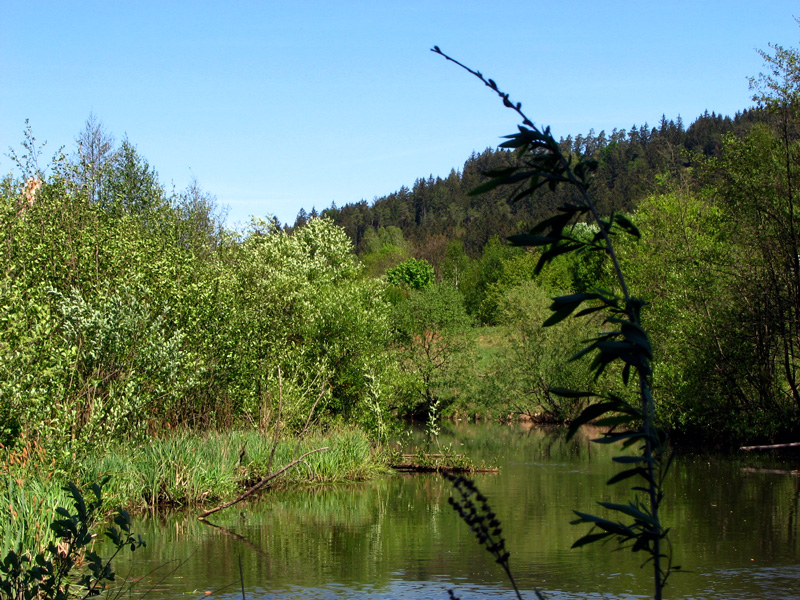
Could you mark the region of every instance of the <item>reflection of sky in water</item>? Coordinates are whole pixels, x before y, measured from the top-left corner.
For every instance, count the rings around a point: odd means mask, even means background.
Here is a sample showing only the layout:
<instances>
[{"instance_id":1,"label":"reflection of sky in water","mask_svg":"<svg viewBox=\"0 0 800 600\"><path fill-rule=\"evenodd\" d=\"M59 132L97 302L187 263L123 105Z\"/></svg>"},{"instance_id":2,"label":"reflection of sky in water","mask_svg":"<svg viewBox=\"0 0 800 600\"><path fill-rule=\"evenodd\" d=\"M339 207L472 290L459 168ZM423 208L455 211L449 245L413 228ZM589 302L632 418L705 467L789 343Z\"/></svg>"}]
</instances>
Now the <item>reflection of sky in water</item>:
<instances>
[{"instance_id":1,"label":"reflection of sky in water","mask_svg":"<svg viewBox=\"0 0 800 600\"><path fill-rule=\"evenodd\" d=\"M154 588L145 598L209 598L241 598L238 559L241 555L247 598L352 598L362 600L401 598L447 600L449 587L463 600L514 599L501 570L476 542L468 529L446 504L451 488L439 475L395 476L363 484L267 494L264 500L214 515L220 530L201 525L191 513L140 523L149 547L137 551L130 562L117 562L117 570L122 577L130 570L143 579L135 588L141 592ZM479 458L500 457L501 474L475 477L502 522L511 556L511 566L525 599L534 600L533 585L554 599L648 598L651 570L639 568L645 558L604 544L571 551L570 544L586 531L569 524L573 509L594 512L597 500L628 501L628 487L605 485L615 468L609 458L617 452L614 448L588 448L585 439L566 443L562 436L554 439L540 433L485 426L476 428ZM742 473L741 458L709 457L677 461L668 484L664 521L672 528L677 560L689 572L673 574L664 593L669 600L774 600L800 597L800 551L797 518L800 478ZM469 432L457 431L459 447L471 455ZM170 574L172 560L186 561Z\"/></svg>"},{"instance_id":2,"label":"reflection of sky in water","mask_svg":"<svg viewBox=\"0 0 800 600\"><path fill-rule=\"evenodd\" d=\"M782 567L754 567L750 569L722 569L709 573L699 574L699 577L710 579L708 588L704 589L703 582L699 582L697 598L713 598L723 600L721 596L713 591L721 580L726 581L726 598L740 598L744 600L768 598L773 599L783 598L787 600L800 598L800 564Z\"/></svg>"},{"instance_id":3,"label":"reflection of sky in water","mask_svg":"<svg viewBox=\"0 0 800 600\"><path fill-rule=\"evenodd\" d=\"M448 589L453 588L445 582L429 581L408 581L401 579L394 579L384 586L363 585L354 587L333 584L323 587L310 587L290 586L278 589L246 588L246 597L252 600L437 600L449 600ZM512 590L497 586L460 585L456 581L454 595L462 600L516 600ZM641 595L618 595L599 593L565 593L558 590L540 590L548 600L641 600L649 597ZM240 589L211 595L201 595L197 600L209 599L226 600L241 600L242 594ZM533 591L521 590L524 600L535 600L535 595ZM741 600L749 600L748 596Z\"/></svg>"},{"instance_id":4,"label":"reflection of sky in water","mask_svg":"<svg viewBox=\"0 0 800 600\"><path fill-rule=\"evenodd\" d=\"M451 581L441 576L422 581L403 579L403 573L398 572L387 584L379 586L370 584L347 585L334 583L323 586L307 587L292 585L270 587L245 585L245 597L254 600L351 600L388 600L392 599L421 600L448 600L448 589L453 589L454 594L462 600L514 600L513 590L502 585L477 585L458 578ZM713 573L696 574L700 577L715 580L723 579L728 582L724 592L714 591L716 585L704 586L701 581L694 593L680 598L695 600L761 600L768 598L789 600L800 597L800 566L743 570L724 570ZM175 595L175 590L157 586L146 597L170 596L196 600L212 599L229 600L241 600L242 594L239 582L233 582L219 589L185 592ZM557 589L539 588L548 600L598 600L602 599L627 600L650 598L650 595L618 593L562 591ZM521 589L523 599L534 600L535 596L533 590ZM673 598L669 584L665 591L665 598ZM141 588L139 592L145 592L150 588ZM624 578L626 574L616 574Z\"/></svg>"}]
</instances>

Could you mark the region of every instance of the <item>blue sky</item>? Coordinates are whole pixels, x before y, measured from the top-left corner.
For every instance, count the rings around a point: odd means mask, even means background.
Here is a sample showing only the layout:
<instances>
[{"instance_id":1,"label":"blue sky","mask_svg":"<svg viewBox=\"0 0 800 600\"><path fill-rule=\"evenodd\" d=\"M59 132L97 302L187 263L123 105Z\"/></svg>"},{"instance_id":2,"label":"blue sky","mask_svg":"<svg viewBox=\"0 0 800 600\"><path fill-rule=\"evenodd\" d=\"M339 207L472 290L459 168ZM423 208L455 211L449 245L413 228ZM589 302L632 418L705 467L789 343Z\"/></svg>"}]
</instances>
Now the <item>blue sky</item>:
<instances>
[{"instance_id":1,"label":"blue sky","mask_svg":"<svg viewBox=\"0 0 800 600\"><path fill-rule=\"evenodd\" d=\"M48 141L47 155L63 145L70 151L90 112L119 140L126 135L155 168L168 188L184 189L193 177L229 209L229 224L246 222L250 215L273 215L292 224L299 209L323 208L383 196L428 175L446 176L452 168L460 169L469 153L498 145L500 137L515 130L516 116L474 78L429 51L433 45L499 82L537 123L551 126L556 137L658 122L662 114L689 123L707 109L729 115L750 105L747 76L759 73L763 64L756 51L772 43L798 47L800 6L794 1L747 2L736 0L562 2L524 1L300 1L294 2L68 1L5 0L0 25L0 173L14 169L5 149L19 144L27 117L37 137Z\"/></svg>"}]
</instances>

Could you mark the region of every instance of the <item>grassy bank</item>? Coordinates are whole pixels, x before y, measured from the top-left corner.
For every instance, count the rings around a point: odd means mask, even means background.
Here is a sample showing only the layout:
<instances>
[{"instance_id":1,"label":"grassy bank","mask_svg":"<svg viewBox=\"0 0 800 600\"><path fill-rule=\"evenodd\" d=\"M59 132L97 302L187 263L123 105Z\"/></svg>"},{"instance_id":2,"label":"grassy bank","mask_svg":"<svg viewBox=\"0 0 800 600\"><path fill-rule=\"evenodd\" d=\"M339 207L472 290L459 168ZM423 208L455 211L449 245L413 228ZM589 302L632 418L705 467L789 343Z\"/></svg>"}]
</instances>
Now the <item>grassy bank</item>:
<instances>
[{"instance_id":1,"label":"grassy bank","mask_svg":"<svg viewBox=\"0 0 800 600\"><path fill-rule=\"evenodd\" d=\"M282 439L275 448L270 467L273 444L271 439L257 432L236 431L200 434L188 432L156 439L142 446L117 446L101 454L78 458L66 468L57 465L35 444L29 443L21 450L5 453L1 469L4 484L0 492L0 540L5 548L39 549L46 545L51 535L47 525L54 519L56 506L68 506L68 494L60 488L69 480L82 488L107 476L112 477L104 489L105 506L138 510L169 507L208 506L234 498L248 486L280 468L305 452L323 447L327 450L309 455L305 460L273 482L273 487L364 480L375 476L384 469L373 453L367 436L358 429L342 429L322 435L307 436L302 440Z\"/></svg>"}]
</instances>

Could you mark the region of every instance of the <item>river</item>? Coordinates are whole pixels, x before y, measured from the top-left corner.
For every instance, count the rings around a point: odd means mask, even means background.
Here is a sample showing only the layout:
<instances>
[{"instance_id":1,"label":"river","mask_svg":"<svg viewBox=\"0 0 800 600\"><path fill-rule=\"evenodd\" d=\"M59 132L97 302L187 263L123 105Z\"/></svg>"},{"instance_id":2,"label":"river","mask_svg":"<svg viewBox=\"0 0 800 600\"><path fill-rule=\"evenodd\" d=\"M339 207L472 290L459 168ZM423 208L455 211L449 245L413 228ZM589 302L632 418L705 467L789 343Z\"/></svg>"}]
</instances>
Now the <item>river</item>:
<instances>
[{"instance_id":1,"label":"river","mask_svg":"<svg viewBox=\"0 0 800 600\"><path fill-rule=\"evenodd\" d=\"M514 597L502 572L446 502L452 487L439 475L391 475L367 483L265 494L262 498L212 516L214 527L197 522L195 514L179 513L135 521L135 530L142 533L148 545L116 563L118 575L129 580L132 597L148 592L146 598L241 598L241 578L248 599L376 598L448 599L448 588L463 600ZM645 557L601 543L573 550L569 546L588 529L570 524L573 509L602 514L595 501L626 502L631 496L625 483L607 487L605 483L619 468L610 459L620 450L590 443L586 433L567 443L563 430L483 424L446 427L436 443L499 466L502 471L473 477L501 519L514 573L524 597L534 599L534 587L552 599L651 598L650 569L639 567ZM681 572L671 575L664 597L680 599L800 599L799 475L789 472L798 466L793 459L752 454L684 454L679 451L668 480L662 520L672 530L670 536Z\"/></svg>"}]
</instances>

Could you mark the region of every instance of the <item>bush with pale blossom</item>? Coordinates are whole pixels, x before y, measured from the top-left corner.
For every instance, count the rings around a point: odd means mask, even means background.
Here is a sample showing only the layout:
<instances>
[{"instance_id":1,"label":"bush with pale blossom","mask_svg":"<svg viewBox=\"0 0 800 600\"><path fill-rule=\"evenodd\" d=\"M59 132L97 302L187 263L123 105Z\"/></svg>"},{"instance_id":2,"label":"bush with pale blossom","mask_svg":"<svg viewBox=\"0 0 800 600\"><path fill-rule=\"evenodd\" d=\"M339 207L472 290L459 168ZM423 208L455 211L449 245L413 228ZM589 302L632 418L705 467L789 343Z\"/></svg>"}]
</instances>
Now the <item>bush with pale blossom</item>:
<instances>
[{"instance_id":1,"label":"bush with pale blossom","mask_svg":"<svg viewBox=\"0 0 800 600\"><path fill-rule=\"evenodd\" d=\"M43 183L41 179L33 177L29 177L24 185L22 193L24 200L20 210L25 210L33 206L37 195Z\"/></svg>"}]
</instances>

